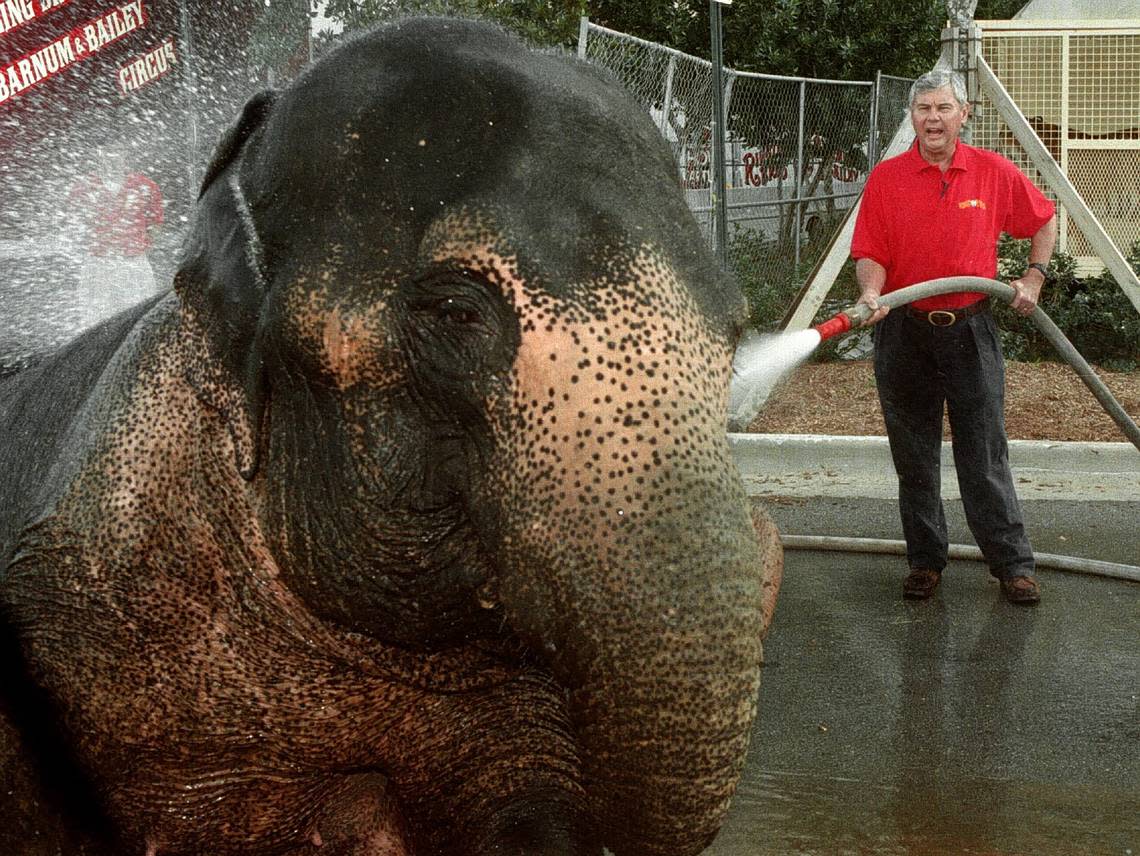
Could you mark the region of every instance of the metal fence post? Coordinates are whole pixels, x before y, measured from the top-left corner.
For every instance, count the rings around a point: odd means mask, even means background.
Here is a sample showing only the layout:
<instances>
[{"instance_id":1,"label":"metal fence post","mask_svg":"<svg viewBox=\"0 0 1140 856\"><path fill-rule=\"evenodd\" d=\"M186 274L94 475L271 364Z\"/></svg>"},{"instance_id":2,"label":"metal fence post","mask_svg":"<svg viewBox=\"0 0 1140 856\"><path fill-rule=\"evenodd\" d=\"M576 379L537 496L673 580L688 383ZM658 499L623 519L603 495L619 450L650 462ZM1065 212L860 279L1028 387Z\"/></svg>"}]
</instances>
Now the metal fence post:
<instances>
[{"instance_id":1,"label":"metal fence post","mask_svg":"<svg viewBox=\"0 0 1140 856\"><path fill-rule=\"evenodd\" d=\"M676 64L676 56L671 54L669 58L667 69L662 106L662 112L660 124L661 133L668 139L667 130L669 127L669 119L670 107L673 95L673 86Z\"/></svg>"},{"instance_id":2,"label":"metal fence post","mask_svg":"<svg viewBox=\"0 0 1140 856\"><path fill-rule=\"evenodd\" d=\"M582 15L580 19L579 37L578 41L577 54L580 59L586 59L587 42L589 27L589 20L588 16Z\"/></svg>"},{"instance_id":3,"label":"metal fence post","mask_svg":"<svg viewBox=\"0 0 1140 856\"><path fill-rule=\"evenodd\" d=\"M727 190L729 186L736 187L736 168L739 162L737 152L740 140L734 140L730 146L731 156L725 165L725 187L726 210L727 212ZM737 78L737 73L730 69L724 72L725 81L723 91L722 115L726 117L731 115L734 84ZM727 119L725 119L726 137L726 144L728 144L727 135Z\"/></svg>"},{"instance_id":4,"label":"metal fence post","mask_svg":"<svg viewBox=\"0 0 1140 856\"><path fill-rule=\"evenodd\" d=\"M876 71L872 92L870 110L870 124L867 149L867 172L877 163L878 149L879 144L878 137L879 110L880 104L880 93L882 82L882 71Z\"/></svg>"},{"instance_id":5,"label":"metal fence post","mask_svg":"<svg viewBox=\"0 0 1140 856\"><path fill-rule=\"evenodd\" d=\"M712 165L711 189L714 223L714 246L716 258L722 270L727 269L727 211L725 167L724 92L722 78L723 55L720 5L730 5L733 0L710 0L710 19L713 103Z\"/></svg>"},{"instance_id":6,"label":"metal fence post","mask_svg":"<svg viewBox=\"0 0 1140 856\"><path fill-rule=\"evenodd\" d=\"M198 88L194 34L191 19L185 0L181 0L179 8L183 59L185 67L183 88L186 98L186 110L189 135L189 154L187 166L189 191L192 203L197 200L199 179L198 170L199 166L200 132L197 106Z\"/></svg>"},{"instance_id":7,"label":"metal fence post","mask_svg":"<svg viewBox=\"0 0 1140 856\"><path fill-rule=\"evenodd\" d=\"M795 225L794 248L794 260L797 270L800 263L801 249L801 235L803 228L803 211L804 203L802 199L805 166L804 157L804 147L806 100L806 80L801 80L799 86L798 148L797 153L795 188ZM824 166L821 161L820 168Z\"/></svg>"}]
</instances>

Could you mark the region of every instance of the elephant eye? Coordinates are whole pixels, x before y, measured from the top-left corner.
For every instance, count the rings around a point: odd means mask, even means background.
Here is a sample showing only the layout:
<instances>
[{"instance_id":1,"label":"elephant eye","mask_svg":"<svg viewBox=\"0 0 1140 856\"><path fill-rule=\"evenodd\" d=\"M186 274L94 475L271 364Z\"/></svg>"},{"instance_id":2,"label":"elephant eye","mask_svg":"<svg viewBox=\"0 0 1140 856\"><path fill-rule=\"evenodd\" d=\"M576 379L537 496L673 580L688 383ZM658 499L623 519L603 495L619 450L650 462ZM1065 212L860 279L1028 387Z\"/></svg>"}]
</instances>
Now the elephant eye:
<instances>
[{"instance_id":1,"label":"elephant eye","mask_svg":"<svg viewBox=\"0 0 1140 856\"><path fill-rule=\"evenodd\" d=\"M485 319L479 308L468 301L454 297L447 297L437 301L428 311L442 321L459 326L474 327L485 325Z\"/></svg>"},{"instance_id":2,"label":"elephant eye","mask_svg":"<svg viewBox=\"0 0 1140 856\"><path fill-rule=\"evenodd\" d=\"M448 396L453 396L459 388L468 389L485 378L490 379L510 363L518 340L517 322L512 309L498 288L476 272L452 268L429 272L420 277L405 281L400 291L399 302L405 310L402 331L410 359L423 390L446 388Z\"/></svg>"},{"instance_id":3,"label":"elephant eye","mask_svg":"<svg viewBox=\"0 0 1140 856\"><path fill-rule=\"evenodd\" d=\"M447 271L441 274L425 277L411 284L408 294L408 307L422 324L475 333L490 333L493 325L493 311L491 307L491 295L488 285L480 278L466 271Z\"/></svg>"}]
</instances>

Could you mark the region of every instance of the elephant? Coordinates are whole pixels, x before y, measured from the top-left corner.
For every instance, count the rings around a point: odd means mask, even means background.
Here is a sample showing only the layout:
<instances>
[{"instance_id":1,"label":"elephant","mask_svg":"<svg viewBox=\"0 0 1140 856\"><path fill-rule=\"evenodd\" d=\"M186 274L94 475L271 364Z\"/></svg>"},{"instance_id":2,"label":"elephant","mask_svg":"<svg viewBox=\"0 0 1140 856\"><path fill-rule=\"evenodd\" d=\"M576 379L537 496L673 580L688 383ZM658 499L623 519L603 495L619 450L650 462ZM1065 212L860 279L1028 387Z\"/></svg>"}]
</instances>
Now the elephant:
<instances>
[{"instance_id":1,"label":"elephant","mask_svg":"<svg viewBox=\"0 0 1140 856\"><path fill-rule=\"evenodd\" d=\"M783 573L778 532L767 515L749 507L724 431L732 358L746 313L739 287L717 267L684 200L671 152L650 118L611 77L572 55L531 48L497 26L471 19L407 18L347 39L281 89L255 93L218 143L206 172L171 288L92 329L0 385L2 688L0 692L0 850L12 854L191 856L327 854L698 854L717 835L740 777L757 705L762 648Z\"/></svg>"}]
</instances>

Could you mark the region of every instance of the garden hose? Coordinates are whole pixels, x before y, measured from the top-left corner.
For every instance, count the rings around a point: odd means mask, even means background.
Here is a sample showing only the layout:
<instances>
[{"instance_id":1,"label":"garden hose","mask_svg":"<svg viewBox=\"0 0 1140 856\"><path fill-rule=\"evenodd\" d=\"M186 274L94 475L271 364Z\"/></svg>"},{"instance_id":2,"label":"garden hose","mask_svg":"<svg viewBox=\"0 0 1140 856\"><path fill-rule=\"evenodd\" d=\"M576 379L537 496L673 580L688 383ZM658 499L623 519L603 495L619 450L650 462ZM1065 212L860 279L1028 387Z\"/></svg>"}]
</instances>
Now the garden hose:
<instances>
[{"instance_id":1,"label":"garden hose","mask_svg":"<svg viewBox=\"0 0 1140 856\"><path fill-rule=\"evenodd\" d=\"M1061 354L1136 448L1140 450L1140 430L1085 360L1038 305L1030 317L1057 351ZM879 298L878 303L893 309L923 298L949 293L967 291L981 292L1011 303L1016 293L1012 287L999 281L976 277L961 276L936 279L897 290ZM898 554L905 555L907 545L902 541L834 536L782 535L782 545L787 549ZM1074 557L1037 554L1034 559L1040 567L1140 583L1140 567ZM875 311L864 304L856 304L814 327L822 341L847 332L865 322ZM968 545L950 544L949 558L984 562L980 549Z\"/></svg>"},{"instance_id":2,"label":"garden hose","mask_svg":"<svg viewBox=\"0 0 1140 856\"><path fill-rule=\"evenodd\" d=\"M812 551L907 555L906 542L900 540L810 535L784 535L780 536L783 548ZM1034 565L1040 569L1047 569L1134 582L1140 582L1140 567L1131 565L1084 558L1034 552ZM984 562L985 558L979 548L971 545L948 544L948 559Z\"/></svg>"},{"instance_id":3,"label":"garden hose","mask_svg":"<svg viewBox=\"0 0 1140 856\"><path fill-rule=\"evenodd\" d=\"M1036 306L1030 317L1048 340L1078 375L1131 443L1140 451L1140 429L1114 397L1092 368L1040 307ZM920 299L955 292L981 292L1001 299L1010 304L1016 295L1014 287L998 281L974 276L957 276L932 280L899 289L878 298L879 305L894 309ZM855 304L813 328L820 333L821 341L844 333L861 324L873 314L873 310L865 304Z\"/></svg>"}]
</instances>

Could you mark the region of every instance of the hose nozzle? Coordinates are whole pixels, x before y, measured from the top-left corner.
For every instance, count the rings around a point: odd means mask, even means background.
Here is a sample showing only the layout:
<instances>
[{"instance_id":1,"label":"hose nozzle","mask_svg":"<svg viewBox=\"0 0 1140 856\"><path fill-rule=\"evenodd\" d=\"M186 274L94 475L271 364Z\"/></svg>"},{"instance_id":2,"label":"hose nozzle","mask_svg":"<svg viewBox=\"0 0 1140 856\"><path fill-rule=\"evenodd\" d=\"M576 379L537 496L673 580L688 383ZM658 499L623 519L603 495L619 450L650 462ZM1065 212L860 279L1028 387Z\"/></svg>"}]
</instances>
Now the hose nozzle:
<instances>
[{"instance_id":1,"label":"hose nozzle","mask_svg":"<svg viewBox=\"0 0 1140 856\"><path fill-rule=\"evenodd\" d=\"M821 342L845 333L867 320L874 311L865 304L860 303L847 308L829 319L813 327L820 335Z\"/></svg>"}]
</instances>

